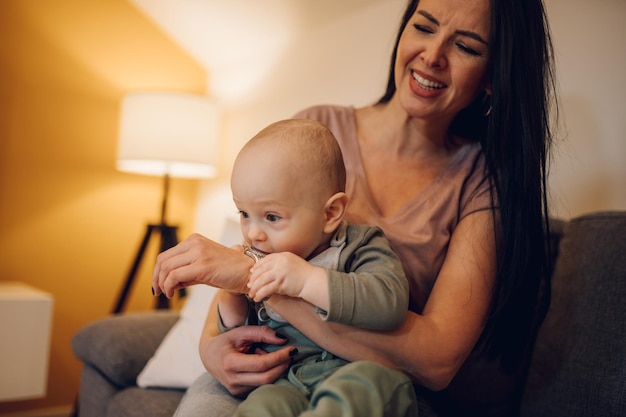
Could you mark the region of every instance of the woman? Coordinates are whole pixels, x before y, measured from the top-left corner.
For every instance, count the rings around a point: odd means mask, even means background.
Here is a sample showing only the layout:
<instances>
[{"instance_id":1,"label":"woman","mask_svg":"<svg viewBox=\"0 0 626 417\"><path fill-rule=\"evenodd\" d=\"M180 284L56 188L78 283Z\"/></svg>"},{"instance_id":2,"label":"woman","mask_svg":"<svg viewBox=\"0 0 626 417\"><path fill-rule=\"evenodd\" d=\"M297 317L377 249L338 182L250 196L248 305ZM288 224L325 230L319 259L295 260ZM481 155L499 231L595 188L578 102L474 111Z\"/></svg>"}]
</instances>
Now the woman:
<instances>
[{"instance_id":1,"label":"woman","mask_svg":"<svg viewBox=\"0 0 626 417\"><path fill-rule=\"evenodd\" d=\"M548 100L553 87L550 39L541 0L411 0L404 14L392 56L387 91L377 104L362 108L316 107L297 116L316 118L329 126L341 144L348 173L348 221L380 225L398 253L411 283L411 306L403 325L394 332L379 333L316 321L312 308L289 298L271 297L271 306L318 344L346 360L372 360L404 371L414 379L422 410L433 407L439 415L515 415L537 326L545 313L548 297L541 278L549 276L546 249L546 159L551 137L548 121ZM270 354L243 355L254 342L285 343L265 328L243 327L217 337L214 331L215 316L210 313L201 343L201 356L208 371L234 395L242 395L261 384L275 380L289 364L289 347ZM172 295L176 288L203 283L243 293L252 260L196 235L158 257L153 283L155 291Z\"/></svg>"}]
</instances>

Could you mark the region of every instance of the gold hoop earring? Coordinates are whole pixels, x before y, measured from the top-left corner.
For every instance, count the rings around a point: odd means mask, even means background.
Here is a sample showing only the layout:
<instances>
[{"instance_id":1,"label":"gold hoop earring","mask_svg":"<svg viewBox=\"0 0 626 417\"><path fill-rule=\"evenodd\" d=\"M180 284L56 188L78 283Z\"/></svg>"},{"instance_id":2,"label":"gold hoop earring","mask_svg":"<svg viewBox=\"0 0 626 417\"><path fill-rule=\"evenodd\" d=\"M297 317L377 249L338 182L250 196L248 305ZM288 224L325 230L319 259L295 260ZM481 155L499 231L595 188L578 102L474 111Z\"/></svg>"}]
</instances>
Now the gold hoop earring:
<instances>
[{"instance_id":1,"label":"gold hoop earring","mask_svg":"<svg viewBox=\"0 0 626 417\"><path fill-rule=\"evenodd\" d=\"M492 110L492 104L491 95L487 93L486 92L483 98L483 108L486 107L487 102L488 100L489 105L487 109L484 113L484 116L487 117L491 114Z\"/></svg>"}]
</instances>

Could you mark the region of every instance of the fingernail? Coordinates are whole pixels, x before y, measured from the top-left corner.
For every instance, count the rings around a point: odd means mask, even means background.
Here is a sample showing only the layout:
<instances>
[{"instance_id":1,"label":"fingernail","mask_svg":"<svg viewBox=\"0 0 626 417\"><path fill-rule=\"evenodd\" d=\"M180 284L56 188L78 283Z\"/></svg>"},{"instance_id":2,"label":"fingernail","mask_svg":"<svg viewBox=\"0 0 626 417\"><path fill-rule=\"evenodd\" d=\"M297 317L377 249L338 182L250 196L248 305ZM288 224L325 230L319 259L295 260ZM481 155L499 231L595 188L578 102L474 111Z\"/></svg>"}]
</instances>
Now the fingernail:
<instances>
[{"instance_id":1,"label":"fingernail","mask_svg":"<svg viewBox=\"0 0 626 417\"><path fill-rule=\"evenodd\" d=\"M298 350L299 349L295 348L293 349L289 352L289 356L292 357L296 355L297 353L298 355Z\"/></svg>"},{"instance_id":2,"label":"fingernail","mask_svg":"<svg viewBox=\"0 0 626 417\"><path fill-rule=\"evenodd\" d=\"M283 334L279 332L276 332L275 335L280 339L286 340L287 338L288 337Z\"/></svg>"},{"instance_id":3,"label":"fingernail","mask_svg":"<svg viewBox=\"0 0 626 417\"><path fill-rule=\"evenodd\" d=\"M151 290L153 297L155 294L154 288L152 288L151 286Z\"/></svg>"}]
</instances>

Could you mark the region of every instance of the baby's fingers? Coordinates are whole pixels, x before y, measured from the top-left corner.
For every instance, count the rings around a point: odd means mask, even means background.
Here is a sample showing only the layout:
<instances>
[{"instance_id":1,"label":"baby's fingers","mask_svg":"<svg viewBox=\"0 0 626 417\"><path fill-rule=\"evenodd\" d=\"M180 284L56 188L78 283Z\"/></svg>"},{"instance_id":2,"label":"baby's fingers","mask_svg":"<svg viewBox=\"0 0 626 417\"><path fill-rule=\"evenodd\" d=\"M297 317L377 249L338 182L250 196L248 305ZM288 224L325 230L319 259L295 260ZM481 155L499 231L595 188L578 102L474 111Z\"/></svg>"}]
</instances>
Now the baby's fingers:
<instances>
[{"instance_id":1,"label":"baby's fingers","mask_svg":"<svg viewBox=\"0 0 626 417\"><path fill-rule=\"evenodd\" d=\"M258 296L257 294L260 289L264 286L260 283L258 279L250 279L247 284L248 288L248 296L256 301L257 301Z\"/></svg>"},{"instance_id":2,"label":"baby's fingers","mask_svg":"<svg viewBox=\"0 0 626 417\"><path fill-rule=\"evenodd\" d=\"M270 284L262 286L259 289L255 288L249 292L249 296L254 299L255 302L260 302L268 298L275 293L275 286L271 282Z\"/></svg>"}]
</instances>

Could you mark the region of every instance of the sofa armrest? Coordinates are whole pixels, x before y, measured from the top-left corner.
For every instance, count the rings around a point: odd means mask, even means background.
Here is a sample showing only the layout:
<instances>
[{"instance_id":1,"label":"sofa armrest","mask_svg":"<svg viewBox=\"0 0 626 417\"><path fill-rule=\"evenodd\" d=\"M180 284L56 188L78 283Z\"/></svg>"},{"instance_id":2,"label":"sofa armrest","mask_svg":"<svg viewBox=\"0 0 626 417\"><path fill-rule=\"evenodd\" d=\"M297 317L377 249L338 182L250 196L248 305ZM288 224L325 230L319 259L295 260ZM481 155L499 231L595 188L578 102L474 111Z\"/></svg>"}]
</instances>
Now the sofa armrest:
<instances>
[{"instance_id":1,"label":"sofa armrest","mask_svg":"<svg viewBox=\"0 0 626 417\"><path fill-rule=\"evenodd\" d=\"M134 313L112 316L90 323L73 336L71 343L75 356L99 371L112 382L121 387L132 386L136 385L136 378L148 361L153 355L165 336L178 319L178 313L169 311Z\"/></svg>"}]
</instances>

